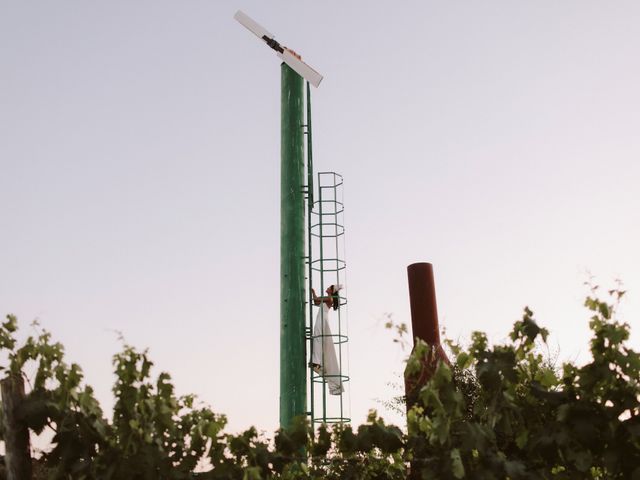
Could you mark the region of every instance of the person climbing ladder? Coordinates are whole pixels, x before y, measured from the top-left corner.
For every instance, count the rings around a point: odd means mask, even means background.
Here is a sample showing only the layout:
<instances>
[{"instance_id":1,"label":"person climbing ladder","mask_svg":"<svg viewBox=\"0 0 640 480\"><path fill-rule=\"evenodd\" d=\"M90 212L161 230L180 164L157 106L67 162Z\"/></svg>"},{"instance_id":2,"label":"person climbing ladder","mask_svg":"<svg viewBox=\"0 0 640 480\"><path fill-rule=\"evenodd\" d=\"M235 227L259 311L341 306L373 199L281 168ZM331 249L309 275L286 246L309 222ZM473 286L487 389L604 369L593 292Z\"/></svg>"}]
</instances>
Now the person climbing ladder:
<instances>
[{"instance_id":1,"label":"person climbing ladder","mask_svg":"<svg viewBox=\"0 0 640 480\"><path fill-rule=\"evenodd\" d=\"M326 290L327 297L318 297L314 289L311 290L315 306L322 304L318 312L314 326L313 333L312 358L309 366L319 375L323 376L329 387L330 394L335 395L340 395L344 390L342 383L340 367L337 358L333 338L329 324L330 309L337 310L340 305L339 291L342 289L342 285L331 285Z\"/></svg>"}]
</instances>

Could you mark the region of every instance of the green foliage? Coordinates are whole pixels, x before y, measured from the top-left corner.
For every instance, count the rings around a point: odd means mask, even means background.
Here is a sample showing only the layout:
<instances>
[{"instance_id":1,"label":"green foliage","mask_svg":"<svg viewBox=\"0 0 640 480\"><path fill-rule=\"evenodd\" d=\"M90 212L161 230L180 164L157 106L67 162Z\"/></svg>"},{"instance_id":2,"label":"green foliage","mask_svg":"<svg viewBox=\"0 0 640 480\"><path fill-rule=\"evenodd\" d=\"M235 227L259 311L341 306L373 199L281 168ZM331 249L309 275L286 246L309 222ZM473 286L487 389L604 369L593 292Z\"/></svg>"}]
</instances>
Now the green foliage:
<instances>
[{"instance_id":1,"label":"green foliage","mask_svg":"<svg viewBox=\"0 0 640 480\"><path fill-rule=\"evenodd\" d=\"M439 364L427 384L418 391L418 402L408 413L408 433L386 423L373 410L364 425L321 425L315 433L304 418L297 418L289 428L277 431L272 442L252 428L238 434L224 433L226 418L199 404L193 396L176 396L169 374L162 372L154 377L148 353L126 345L113 359L115 404L111 420L106 419L90 387L84 384L80 366L64 363L64 350L45 330L17 345L17 320L11 315L0 327L0 349L5 351L10 362L1 368L8 373L21 373L30 362L37 367L22 413L35 434L49 427L55 431L50 450L43 457L51 479L277 479L407 479L409 464L419 479L640 479L640 355L628 347L629 326L616 319L616 305L625 292L612 289L608 303L597 298L595 287L584 304L590 312L592 361L581 367L568 363L557 369L537 348L547 340L548 331L538 325L528 307L514 326L507 343L492 346L484 333L474 332L468 349L447 341L453 365ZM430 353L428 345L419 344L408 361L408 370L420 367L421 359ZM401 338L407 328L394 328Z\"/></svg>"},{"instance_id":2,"label":"green foliage","mask_svg":"<svg viewBox=\"0 0 640 480\"><path fill-rule=\"evenodd\" d=\"M21 411L33 432L39 433L49 426L54 432L51 450L45 453L44 460L49 468L51 478L153 479L158 478L177 479L190 478L197 464L217 444L226 419L207 408L197 406L193 396L176 397L168 373L160 373L155 381L151 381L150 373L152 365L146 352L139 352L127 345L113 360L116 382L113 389L116 401L111 423L106 420L90 386L82 385L83 373L77 364L68 365L63 361L64 349L59 343L52 343L50 334L44 331L35 337L29 336L22 346L18 347L14 334L17 330L15 318L9 316L0 331L0 338L9 354L9 372L21 372L28 361L34 362L37 367L31 390L27 396Z\"/></svg>"},{"instance_id":3,"label":"green foliage","mask_svg":"<svg viewBox=\"0 0 640 480\"><path fill-rule=\"evenodd\" d=\"M615 306L624 293L613 289L609 294L613 302L609 304L591 295L584 304L592 313L590 324L593 335L591 346L592 361L581 367L566 363L559 372L537 351L536 342L546 342L548 332L536 324L531 310L525 308L522 320L515 323L509 344L490 346L484 333L474 332L468 352L453 344L455 372L469 365L463 385L470 386L473 394L461 395L461 383L446 365L441 364L432 379L421 391L421 402L409 413L409 455L423 472L423 478L542 479L640 479L640 355L624 345L629 336L629 326L614 319ZM478 381L476 387L468 381L470 374Z\"/></svg>"}]
</instances>

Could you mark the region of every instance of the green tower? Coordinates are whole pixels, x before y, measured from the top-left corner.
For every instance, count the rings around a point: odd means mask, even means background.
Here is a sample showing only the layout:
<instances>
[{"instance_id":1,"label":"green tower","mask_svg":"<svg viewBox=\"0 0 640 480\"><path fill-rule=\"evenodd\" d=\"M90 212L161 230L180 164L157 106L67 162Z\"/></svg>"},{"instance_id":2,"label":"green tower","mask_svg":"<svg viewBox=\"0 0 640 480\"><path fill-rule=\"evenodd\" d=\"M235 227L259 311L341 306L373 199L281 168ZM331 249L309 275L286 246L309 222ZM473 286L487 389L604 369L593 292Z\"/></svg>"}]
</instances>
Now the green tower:
<instances>
[{"instance_id":1,"label":"green tower","mask_svg":"<svg viewBox=\"0 0 640 480\"><path fill-rule=\"evenodd\" d=\"M272 34L239 10L233 17L274 50L283 61L281 68L281 173L280 316L280 425L284 427L289 425L294 417L307 414L306 397L307 388L306 377L306 323L305 310L306 290L305 265L307 261L305 254L305 186L304 133L304 79L317 88L323 77L301 60L300 56L278 43Z\"/></svg>"},{"instance_id":2,"label":"green tower","mask_svg":"<svg viewBox=\"0 0 640 480\"><path fill-rule=\"evenodd\" d=\"M304 189L305 173L304 150L304 83L302 78L284 62L281 66L281 197L280 280L280 425L286 427L295 416L306 414L306 360L305 337L305 301L306 297L305 278L305 206Z\"/></svg>"}]
</instances>

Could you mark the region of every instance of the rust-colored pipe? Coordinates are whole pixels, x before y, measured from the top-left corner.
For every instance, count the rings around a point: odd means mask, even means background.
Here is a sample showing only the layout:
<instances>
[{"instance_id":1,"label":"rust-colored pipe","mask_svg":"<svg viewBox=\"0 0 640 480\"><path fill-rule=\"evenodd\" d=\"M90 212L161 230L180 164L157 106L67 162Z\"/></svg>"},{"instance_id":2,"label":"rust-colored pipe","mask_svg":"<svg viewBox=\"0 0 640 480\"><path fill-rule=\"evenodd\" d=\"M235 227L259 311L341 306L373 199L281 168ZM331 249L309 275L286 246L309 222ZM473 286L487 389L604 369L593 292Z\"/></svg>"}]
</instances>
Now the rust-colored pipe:
<instances>
[{"instance_id":1,"label":"rust-colored pipe","mask_svg":"<svg viewBox=\"0 0 640 480\"><path fill-rule=\"evenodd\" d=\"M422 371L418 374L410 376L405 373L405 387L407 412L417 402L420 389L426 384L436 370L439 360L450 364L448 359L440 343L439 328L433 269L431 263L414 263L407 267L409 285L413 346L414 350L416 345L416 339L422 340L431 347L428 355L422 361Z\"/></svg>"},{"instance_id":2,"label":"rust-colored pipe","mask_svg":"<svg viewBox=\"0 0 640 480\"><path fill-rule=\"evenodd\" d=\"M440 341L438 317L436 301L435 286L432 263L415 263L407 266L411 315L414 346L416 337L421 339L430 345L439 345Z\"/></svg>"}]
</instances>

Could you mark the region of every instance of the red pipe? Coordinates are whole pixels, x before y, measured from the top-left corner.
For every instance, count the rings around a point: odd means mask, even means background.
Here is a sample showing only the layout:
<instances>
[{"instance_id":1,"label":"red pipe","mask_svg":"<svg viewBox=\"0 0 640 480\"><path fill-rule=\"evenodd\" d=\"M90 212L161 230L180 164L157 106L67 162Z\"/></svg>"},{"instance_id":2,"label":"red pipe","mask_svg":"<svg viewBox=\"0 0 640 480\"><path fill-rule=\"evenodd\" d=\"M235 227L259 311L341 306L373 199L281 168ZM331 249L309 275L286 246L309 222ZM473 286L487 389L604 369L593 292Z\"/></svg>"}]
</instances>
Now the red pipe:
<instances>
[{"instance_id":1,"label":"red pipe","mask_svg":"<svg viewBox=\"0 0 640 480\"><path fill-rule=\"evenodd\" d=\"M415 263L407 266L412 327L413 333L414 347L416 337L421 339L430 345L439 345L440 341L438 317L436 301L434 276L432 264L428 263Z\"/></svg>"},{"instance_id":2,"label":"red pipe","mask_svg":"<svg viewBox=\"0 0 640 480\"><path fill-rule=\"evenodd\" d=\"M409 286L413 347L415 349L417 338L423 341L431 347L427 356L422 359L422 369L420 373L409 377L405 372L405 387L407 411L417 402L420 389L426 384L436 370L439 360L451 365L440 343L440 338L433 269L431 263L414 263L407 267Z\"/></svg>"}]
</instances>

